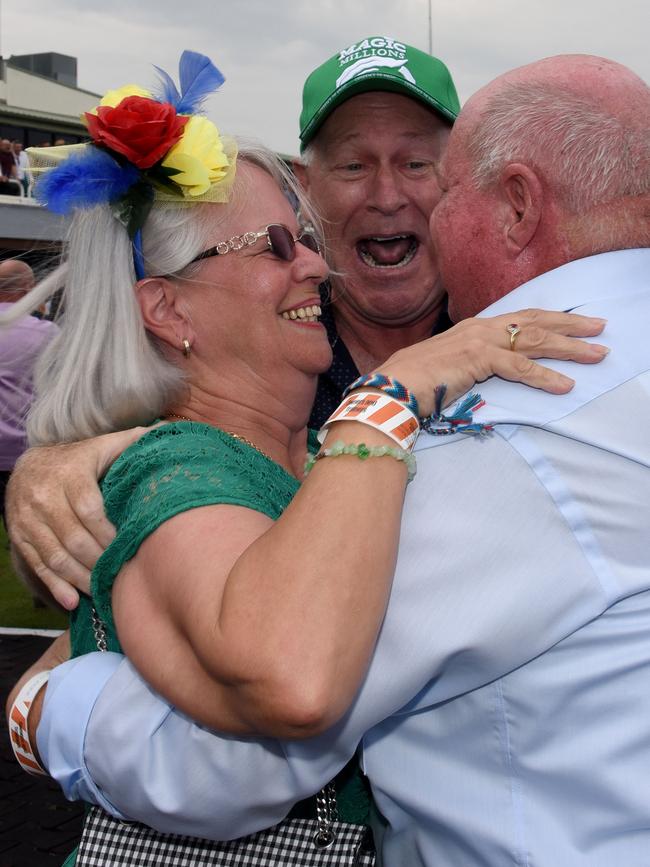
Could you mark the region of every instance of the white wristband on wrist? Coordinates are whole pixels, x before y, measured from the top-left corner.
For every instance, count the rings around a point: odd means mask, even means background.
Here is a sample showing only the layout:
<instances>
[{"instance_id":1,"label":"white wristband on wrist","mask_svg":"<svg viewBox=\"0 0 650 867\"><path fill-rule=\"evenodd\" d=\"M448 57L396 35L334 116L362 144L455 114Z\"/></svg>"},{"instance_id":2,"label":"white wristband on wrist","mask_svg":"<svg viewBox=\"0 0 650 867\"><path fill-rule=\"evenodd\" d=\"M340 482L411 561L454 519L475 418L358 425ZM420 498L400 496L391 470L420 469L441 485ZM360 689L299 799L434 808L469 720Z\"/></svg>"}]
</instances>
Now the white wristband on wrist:
<instances>
[{"instance_id":1,"label":"white wristband on wrist","mask_svg":"<svg viewBox=\"0 0 650 867\"><path fill-rule=\"evenodd\" d=\"M49 679L50 670L35 675L24 684L13 704L9 716L9 721L10 738L15 757L23 769L29 774L49 776L47 772L37 760L30 742L28 728L28 721L29 711L35 697L43 685Z\"/></svg>"},{"instance_id":2,"label":"white wristband on wrist","mask_svg":"<svg viewBox=\"0 0 650 867\"><path fill-rule=\"evenodd\" d=\"M323 442L330 424L340 421L356 421L371 426L387 435L402 449L411 452L417 439L420 429L419 421L407 405L388 395L377 392L354 392L347 397L324 424L318 434L319 442Z\"/></svg>"}]
</instances>

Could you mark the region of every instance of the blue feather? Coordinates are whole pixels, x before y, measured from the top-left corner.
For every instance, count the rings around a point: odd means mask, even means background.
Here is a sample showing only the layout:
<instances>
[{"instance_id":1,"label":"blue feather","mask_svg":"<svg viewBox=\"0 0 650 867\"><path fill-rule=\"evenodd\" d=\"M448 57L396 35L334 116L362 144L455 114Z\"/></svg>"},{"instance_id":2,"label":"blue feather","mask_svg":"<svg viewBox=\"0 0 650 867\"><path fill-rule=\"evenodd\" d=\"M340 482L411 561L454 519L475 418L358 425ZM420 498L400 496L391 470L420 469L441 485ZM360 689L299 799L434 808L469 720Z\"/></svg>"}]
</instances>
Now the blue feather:
<instances>
[{"instance_id":1,"label":"blue feather","mask_svg":"<svg viewBox=\"0 0 650 867\"><path fill-rule=\"evenodd\" d=\"M185 50L182 55L179 64L179 75L181 91L181 100L175 106L178 113L187 114L196 113L204 100L224 83L225 79L221 72L217 69L209 58L196 52Z\"/></svg>"},{"instance_id":2,"label":"blue feather","mask_svg":"<svg viewBox=\"0 0 650 867\"><path fill-rule=\"evenodd\" d=\"M160 88L154 94L160 102L165 102L177 106L181 100L181 96L173 80L168 73L159 67L154 66L160 77Z\"/></svg>"},{"instance_id":3,"label":"blue feather","mask_svg":"<svg viewBox=\"0 0 650 867\"><path fill-rule=\"evenodd\" d=\"M83 153L71 156L55 168L48 170L37 183L35 190L35 197L50 210L56 213L67 215L75 208L88 208L118 200L140 177L139 169L129 164L120 165L104 151L89 145Z\"/></svg>"}]
</instances>

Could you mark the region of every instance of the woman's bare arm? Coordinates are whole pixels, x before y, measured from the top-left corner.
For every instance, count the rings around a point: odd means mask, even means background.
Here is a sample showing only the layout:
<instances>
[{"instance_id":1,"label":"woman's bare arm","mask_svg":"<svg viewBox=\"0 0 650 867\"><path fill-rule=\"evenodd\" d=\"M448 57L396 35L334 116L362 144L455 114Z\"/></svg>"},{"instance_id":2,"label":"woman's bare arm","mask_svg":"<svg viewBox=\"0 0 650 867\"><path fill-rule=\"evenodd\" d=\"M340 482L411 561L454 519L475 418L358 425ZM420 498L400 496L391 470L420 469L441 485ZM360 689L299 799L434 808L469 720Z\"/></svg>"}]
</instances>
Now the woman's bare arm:
<instances>
[{"instance_id":1,"label":"woman's bare arm","mask_svg":"<svg viewBox=\"0 0 650 867\"><path fill-rule=\"evenodd\" d=\"M406 474L406 466L388 457L364 462L352 457L320 462L277 522L245 508L222 505L191 510L170 519L142 544L136 556L121 570L113 591L113 610L119 638L124 650L152 686L194 718L210 726L239 733L261 733L305 738L333 724L347 709L365 672L385 609L394 568ZM337 433L350 442L358 441L360 425L346 435L343 423ZM368 442L383 443L382 435L366 428L362 434Z\"/></svg>"}]
</instances>

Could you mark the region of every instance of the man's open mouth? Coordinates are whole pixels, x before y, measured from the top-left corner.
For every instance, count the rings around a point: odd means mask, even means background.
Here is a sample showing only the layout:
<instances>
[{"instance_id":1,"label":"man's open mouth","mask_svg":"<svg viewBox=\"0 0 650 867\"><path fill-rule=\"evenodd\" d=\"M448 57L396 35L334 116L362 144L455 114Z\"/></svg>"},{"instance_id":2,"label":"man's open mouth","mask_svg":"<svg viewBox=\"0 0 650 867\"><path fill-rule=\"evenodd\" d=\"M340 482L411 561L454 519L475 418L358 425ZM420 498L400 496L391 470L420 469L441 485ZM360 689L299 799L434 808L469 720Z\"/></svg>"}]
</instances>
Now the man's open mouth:
<instances>
[{"instance_id":1,"label":"man's open mouth","mask_svg":"<svg viewBox=\"0 0 650 867\"><path fill-rule=\"evenodd\" d=\"M366 265L376 268L401 268L410 263L418 250L419 243L416 237L410 234L401 234L385 237L370 237L364 238L357 242L357 251L360 258Z\"/></svg>"}]
</instances>

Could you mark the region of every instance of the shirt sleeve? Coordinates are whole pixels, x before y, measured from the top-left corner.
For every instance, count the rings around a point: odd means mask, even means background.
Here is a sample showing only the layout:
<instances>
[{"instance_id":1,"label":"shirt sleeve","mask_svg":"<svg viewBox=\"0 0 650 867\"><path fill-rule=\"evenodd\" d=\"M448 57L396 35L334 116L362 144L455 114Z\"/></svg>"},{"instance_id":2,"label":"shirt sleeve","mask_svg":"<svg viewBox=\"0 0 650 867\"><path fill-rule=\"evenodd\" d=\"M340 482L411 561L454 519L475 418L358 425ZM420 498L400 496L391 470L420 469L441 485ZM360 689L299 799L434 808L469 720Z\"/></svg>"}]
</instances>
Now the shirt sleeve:
<instances>
[{"instance_id":1,"label":"shirt sleeve","mask_svg":"<svg viewBox=\"0 0 650 867\"><path fill-rule=\"evenodd\" d=\"M38 749L41 759L51 776L59 782L65 796L69 800L83 800L103 807L122 819L120 811L107 801L94 783L85 765L83 751L87 724L98 696L123 660L120 654L105 652L77 658L60 665L51 672L36 737ZM65 730L58 725L65 720Z\"/></svg>"},{"instance_id":2,"label":"shirt sleeve","mask_svg":"<svg viewBox=\"0 0 650 867\"><path fill-rule=\"evenodd\" d=\"M162 832L183 834L217 840L235 839L282 821L296 802L315 793L347 763L355 751L356 742L336 728L322 738L306 743L284 743L271 739L249 740L220 735L192 722L151 689L126 658L118 654L94 652L55 668L47 689L38 734L39 752L51 776L59 782L67 799L81 799L100 806L119 819L140 821Z\"/></svg>"}]
</instances>

